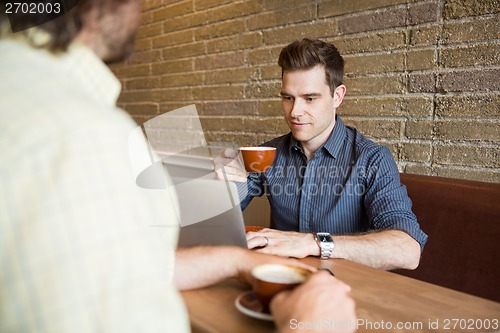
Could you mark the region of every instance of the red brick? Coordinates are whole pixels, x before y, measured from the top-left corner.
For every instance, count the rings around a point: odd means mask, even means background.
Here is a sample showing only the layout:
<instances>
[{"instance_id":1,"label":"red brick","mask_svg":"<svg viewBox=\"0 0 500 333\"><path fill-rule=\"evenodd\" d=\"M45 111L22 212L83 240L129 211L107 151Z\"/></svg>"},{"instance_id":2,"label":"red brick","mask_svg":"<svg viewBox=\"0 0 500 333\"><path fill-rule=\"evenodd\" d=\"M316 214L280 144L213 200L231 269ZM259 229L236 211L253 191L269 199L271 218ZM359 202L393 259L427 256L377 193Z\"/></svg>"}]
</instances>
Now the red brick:
<instances>
[{"instance_id":1,"label":"red brick","mask_svg":"<svg viewBox=\"0 0 500 333\"><path fill-rule=\"evenodd\" d=\"M244 96L244 87L240 85L221 85L217 86L206 86L193 88L192 94L194 100L199 100L203 101L208 100L241 100Z\"/></svg>"},{"instance_id":2,"label":"red brick","mask_svg":"<svg viewBox=\"0 0 500 333\"><path fill-rule=\"evenodd\" d=\"M474 45L465 47L451 48L445 48L440 51L441 59L441 63L446 67L460 67L484 65L495 65L499 63L500 44L486 44L482 45Z\"/></svg>"},{"instance_id":3,"label":"red brick","mask_svg":"<svg viewBox=\"0 0 500 333\"><path fill-rule=\"evenodd\" d=\"M264 44L269 45L279 44L283 47L295 39L297 40L308 37L309 38L323 38L337 35L337 30L338 32L336 21L329 21L325 22L316 22L312 25L311 22L303 23L291 26L288 25L271 29L267 29L263 31L263 38Z\"/></svg>"},{"instance_id":4,"label":"red brick","mask_svg":"<svg viewBox=\"0 0 500 333\"><path fill-rule=\"evenodd\" d=\"M406 21L406 8L402 7L398 7L390 10L381 11L376 13L372 13L351 17L340 18L338 21L339 34L348 34L360 32L364 32L374 30L379 30L404 26Z\"/></svg>"},{"instance_id":5,"label":"red brick","mask_svg":"<svg viewBox=\"0 0 500 333\"><path fill-rule=\"evenodd\" d=\"M143 11L150 10L161 6L164 5L164 1L162 0L149 0L145 1L142 1L141 3L141 7Z\"/></svg>"},{"instance_id":6,"label":"red brick","mask_svg":"<svg viewBox=\"0 0 500 333\"><path fill-rule=\"evenodd\" d=\"M151 65L149 64L142 64L140 65L124 65L113 67L115 69L113 69L117 76L121 78L127 78L141 76L145 76L151 74Z\"/></svg>"},{"instance_id":7,"label":"red brick","mask_svg":"<svg viewBox=\"0 0 500 333\"><path fill-rule=\"evenodd\" d=\"M136 103L147 102L151 103L156 102L160 100L160 90L148 90L130 90L122 92L119 98L119 103Z\"/></svg>"},{"instance_id":8,"label":"red brick","mask_svg":"<svg viewBox=\"0 0 500 333\"><path fill-rule=\"evenodd\" d=\"M263 1L263 9L266 10L275 11L283 9L284 5L283 0L267 0ZM295 9L303 7L306 1L302 0L287 0L286 3L286 7L289 8L295 8Z\"/></svg>"},{"instance_id":9,"label":"red brick","mask_svg":"<svg viewBox=\"0 0 500 333\"><path fill-rule=\"evenodd\" d=\"M277 83L256 83L248 86L245 90L245 98L264 98L275 97L279 96L281 86L281 82Z\"/></svg>"},{"instance_id":10,"label":"red brick","mask_svg":"<svg viewBox=\"0 0 500 333\"><path fill-rule=\"evenodd\" d=\"M188 105L194 104L187 101L181 102L172 102L166 101L159 103L159 109L160 107L159 113L162 114L184 107ZM198 108L198 104L194 105Z\"/></svg>"},{"instance_id":11,"label":"red brick","mask_svg":"<svg viewBox=\"0 0 500 333\"><path fill-rule=\"evenodd\" d=\"M497 38L498 28L498 17L494 17L490 18L481 18L466 22L457 22L445 23L443 26L443 42L445 43L468 42L486 40L493 40Z\"/></svg>"},{"instance_id":12,"label":"red brick","mask_svg":"<svg viewBox=\"0 0 500 333\"><path fill-rule=\"evenodd\" d=\"M398 117L402 116L411 117L427 116L431 114L433 106L432 98L426 97L405 98L399 97L394 97L376 98L372 97L354 98L347 97L343 102L341 106L342 113L351 116L394 116Z\"/></svg>"},{"instance_id":13,"label":"red brick","mask_svg":"<svg viewBox=\"0 0 500 333\"><path fill-rule=\"evenodd\" d=\"M165 60L173 60L181 58L185 58L200 55L206 54L205 45L203 42L194 42L196 43L184 44L185 45L167 47L162 49L162 55Z\"/></svg>"},{"instance_id":14,"label":"red brick","mask_svg":"<svg viewBox=\"0 0 500 333\"><path fill-rule=\"evenodd\" d=\"M202 104L199 109L200 115L221 115L219 116L228 115L246 115L246 116L258 114L258 101L225 101L223 102L206 102Z\"/></svg>"},{"instance_id":15,"label":"red brick","mask_svg":"<svg viewBox=\"0 0 500 333\"><path fill-rule=\"evenodd\" d=\"M127 80L125 85L126 89L131 90L150 89L159 88L161 87L160 82L160 78L156 77L149 77L147 78L139 78L128 80Z\"/></svg>"},{"instance_id":16,"label":"red brick","mask_svg":"<svg viewBox=\"0 0 500 333\"><path fill-rule=\"evenodd\" d=\"M205 75L205 83L208 84L229 83L240 82L248 82L259 78L259 68L231 68L233 69L228 69L208 71Z\"/></svg>"},{"instance_id":17,"label":"red brick","mask_svg":"<svg viewBox=\"0 0 500 333\"><path fill-rule=\"evenodd\" d=\"M462 120L452 121L448 120L446 121L439 121L435 123L437 138L444 140L454 140L477 141L481 141L500 142L500 122L489 120L468 120L466 121Z\"/></svg>"},{"instance_id":18,"label":"red brick","mask_svg":"<svg viewBox=\"0 0 500 333\"><path fill-rule=\"evenodd\" d=\"M414 28L410 30L410 45L418 46L423 45L427 46L428 45L437 45L441 37L441 28L435 24L434 26L422 27Z\"/></svg>"},{"instance_id":19,"label":"red brick","mask_svg":"<svg viewBox=\"0 0 500 333\"><path fill-rule=\"evenodd\" d=\"M149 64L154 62L161 61L161 51L157 50L147 50L149 51L139 52L134 52L132 56L127 62L128 65L139 64Z\"/></svg>"},{"instance_id":20,"label":"red brick","mask_svg":"<svg viewBox=\"0 0 500 333\"><path fill-rule=\"evenodd\" d=\"M125 111L132 115L153 115L158 114L159 110L159 106L158 104L148 103L129 103L124 106Z\"/></svg>"},{"instance_id":21,"label":"red brick","mask_svg":"<svg viewBox=\"0 0 500 333\"><path fill-rule=\"evenodd\" d=\"M207 22L219 22L225 20L231 19L257 13L262 10L261 0L247 0L242 2L232 2L226 5L211 9L207 10Z\"/></svg>"},{"instance_id":22,"label":"red brick","mask_svg":"<svg viewBox=\"0 0 500 333\"><path fill-rule=\"evenodd\" d=\"M247 33L223 38L214 39L207 42L207 52L210 53L223 52L240 50L245 49L251 49L261 45L262 43L262 35L259 33Z\"/></svg>"},{"instance_id":23,"label":"red brick","mask_svg":"<svg viewBox=\"0 0 500 333\"><path fill-rule=\"evenodd\" d=\"M443 166L435 165L434 172L436 176L461 179L481 181L483 182L500 183L500 173L497 168L485 169L476 169L449 165Z\"/></svg>"},{"instance_id":24,"label":"red brick","mask_svg":"<svg viewBox=\"0 0 500 333\"><path fill-rule=\"evenodd\" d=\"M183 60L166 61L154 63L152 65L152 75L158 75L175 73L191 71L193 68L193 61L190 59L181 59Z\"/></svg>"},{"instance_id":25,"label":"red brick","mask_svg":"<svg viewBox=\"0 0 500 333\"><path fill-rule=\"evenodd\" d=\"M248 51L248 61L250 65L256 65L267 64L271 63L276 64L281 51L285 45L280 45L280 46L268 48L260 48Z\"/></svg>"},{"instance_id":26,"label":"red brick","mask_svg":"<svg viewBox=\"0 0 500 333\"><path fill-rule=\"evenodd\" d=\"M449 143L451 144L444 144L436 145L434 152L435 163L445 165L478 166L493 168L500 168L500 159L499 157L500 151L498 147L483 147L476 145L465 145L467 144L458 145Z\"/></svg>"},{"instance_id":27,"label":"red brick","mask_svg":"<svg viewBox=\"0 0 500 333\"><path fill-rule=\"evenodd\" d=\"M166 88L158 92L159 96L158 100L162 102L183 102L192 101L193 99L193 93L191 88ZM188 105L193 103L187 103L184 105Z\"/></svg>"},{"instance_id":28,"label":"red brick","mask_svg":"<svg viewBox=\"0 0 500 333\"><path fill-rule=\"evenodd\" d=\"M260 69L261 73L260 78L264 80L274 79L275 80L281 80L281 68L276 64L272 64L274 65L262 65Z\"/></svg>"},{"instance_id":29,"label":"red brick","mask_svg":"<svg viewBox=\"0 0 500 333\"><path fill-rule=\"evenodd\" d=\"M298 23L299 22L310 21L315 19L316 13L316 7L313 3L312 5L308 5L298 8L294 8L290 9L288 6L283 10L269 12L265 12L248 18L246 24L249 30L253 30L266 28L278 25Z\"/></svg>"},{"instance_id":30,"label":"red brick","mask_svg":"<svg viewBox=\"0 0 500 333\"><path fill-rule=\"evenodd\" d=\"M245 30L245 23L241 20L233 20L229 21L226 21L209 25L203 26L199 28L194 31L195 40L204 40L219 37L233 35L240 33Z\"/></svg>"},{"instance_id":31,"label":"red brick","mask_svg":"<svg viewBox=\"0 0 500 333\"><path fill-rule=\"evenodd\" d=\"M152 42L153 44L153 48L161 48L167 46L174 46L187 43L194 41L193 32L192 30L183 30L181 31L163 34L160 36L153 38Z\"/></svg>"},{"instance_id":32,"label":"red brick","mask_svg":"<svg viewBox=\"0 0 500 333\"><path fill-rule=\"evenodd\" d=\"M407 161L416 162L430 162L432 155L432 147L430 142L425 143L409 142L403 142L397 144L397 160L402 161L409 162Z\"/></svg>"},{"instance_id":33,"label":"red brick","mask_svg":"<svg viewBox=\"0 0 500 333\"><path fill-rule=\"evenodd\" d=\"M318 10L319 13L318 16L321 17L336 16L353 13L366 11L368 10L382 8L393 5L406 4L407 0L373 0L369 1L363 0L355 0L345 1L339 4L338 0L330 0L326 1L322 1L319 5Z\"/></svg>"},{"instance_id":34,"label":"red brick","mask_svg":"<svg viewBox=\"0 0 500 333\"><path fill-rule=\"evenodd\" d=\"M408 18L409 24L413 25L426 23L433 22L438 22L440 14L439 7L439 2L430 2L428 3L422 3L410 4Z\"/></svg>"},{"instance_id":35,"label":"red brick","mask_svg":"<svg viewBox=\"0 0 500 333\"><path fill-rule=\"evenodd\" d=\"M437 92L436 81L437 79L435 74L430 73L428 74L414 74L410 75L409 80L409 92L416 93L430 93Z\"/></svg>"},{"instance_id":36,"label":"red brick","mask_svg":"<svg viewBox=\"0 0 500 333\"><path fill-rule=\"evenodd\" d=\"M432 69L437 68L438 64L437 63L437 58L435 49L430 49L426 50L411 51L407 52L407 64L406 69L413 71L419 70Z\"/></svg>"},{"instance_id":37,"label":"red brick","mask_svg":"<svg viewBox=\"0 0 500 333\"><path fill-rule=\"evenodd\" d=\"M163 33L163 24L161 23L152 23L154 24L142 25L141 25L137 33L137 39L139 39L160 35Z\"/></svg>"},{"instance_id":38,"label":"red brick","mask_svg":"<svg viewBox=\"0 0 500 333\"><path fill-rule=\"evenodd\" d=\"M351 117L344 117L342 118L348 126L352 126L358 129L362 133L367 136L373 138L390 138L397 139L401 137L401 132L403 123L399 120L373 119L363 119Z\"/></svg>"},{"instance_id":39,"label":"red brick","mask_svg":"<svg viewBox=\"0 0 500 333\"><path fill-rule=\"evenodd\" d=\"M347 87L347 94L350 95L396 94L406 93L406 78L401 75L393 75L391 76L349 77L346 77L344 81Z\"/></svg>"},{"instance_id":40,"label":"red brick","mask_svg":"<svg viewBox=\"0 0 500 333\"><path fill-rule=\"evenodd\" d=\"M234 132L243 130L245 128L243 123L244 123L245 118L241 117L234 117L226 115L222 117L217 117L211 116L209 117L205 116L200 118L202 126L205 131L230 131Z\"/></svg>"},{"instance_id":41,"label":"red brick","mask_svg":"<svg viewBox=\"0 0 500 333\"><path fill-rule=\"evenodd\" d=\"M459 18L469 16L476 16L488 14L497 13L499 8L498 0L483 0L479 1L461 0L446 0L444 8L444 19L450 19Z\"/></svg>"},{"instance_id":42,"label":"red brick","mask_svg":"<svg viewBox=\"0 0 500 333\"><path fill-rule=\"evenodd\" d=\"M123 107L140 123L166 112L194 103L210 129L205 131L207 141L224 141L256 145L289 131L282 117L281 101L278 94L281 83L281 70L277 64L278 52L291 41L305 37L320 38L337 46L346 59L346 74L347 96L338 112L346 122L357 126L363 133L388 146L396 158L398 169L411 172L500 182L499 117L498 42L498 0L471 1L467 0L355 0L344 2L339 6L337 0L289 1L277 0L148 0L143 6L143 17L135 48L136 52L126 63L109 66L124 85L118 104Z\"/></svg>"},{"instance_id":43,"label":"red brick","mask_svg":"<svg viewBox=\"0 0 500 333\"><path fill-rule=\"evenodd\" d=\"M441 74L439 83L442 90L448 92L482 91L496 91L500 90L500 72L498 69L484 70L479 69L477 70L462 70L454 72L450 72Z\"/></svg>"},{"instance_id":44,"label":"red brick","mask_svg":"<svg viewBox=\"0 0 500 333\"><path fill-rule=\"evenodd\" d=\"M270 100L262 99L259 100L259 109L258 113L261 115L266 116L278 116L283 114L281 101L279 98L275 98Z\"/></svg>"},{"instance_id":45,"label":"red brick","mask_svg":"<svg viewBox=\"0 0 500 333\"><path fill-rule=\"evenodd\" d=\"M371 34L367 36L356 37L346 36L337 37L331 42L336 46L340 53L344 55L352 53L369 52L387 50L394 50L406 47L406 36L404 32L399 31L395 32Z\"/></svg>"},{"instance_id":46,"label":"red brick","mask_svg":"<svg viewBox=\"0 0 500 333\"><path fill-rule=\"evenodd\" d=\"M145 39L137 39L134 46L134 53L137 52L149 50L152 48L152 40L151 38L147 38Z\"/></svg>"},{"instance_id":47,"label":"red brick","mask_svg":"<svg viewBox=\"0 0 500 333\"><path fill-rule=\"evenodd\" d=\"M230 52L214 54L205 55L195 58L194 63L194 70L211 70L220 68L235 67L243 66L245 63L245 53L242 51L230 51Z\"/></svg>"},{"instance_id":48,"label":"red brick","mask_svg":"<svg viewBox=\"0 0 500 333\"><path fill-rule=\"evenodd\" d=\"M163 21L163 26L164 32L171 32L180 30L184 30L190 28L198 27L206 23L206 12L197 12L193 13L190 13L183 16L171 18Z\"/></svg>"},{"instance_id":49,"label":"red brick","mask_svg":"<svg viewBox=\"0 0 500 333\"><path fill-rule=\"evenodd\" d=\"M406 123L405 132L405 136L410 139L423 139L432 140L435 135L434 122L430 120L418 120L410 120Z\"/></svg>"},{"instance_id":50,"label":"red brick","mask_svg":"<svg viewBox=\"0 0 500 333\"><path fill-rule=\"evenodd\" d=\"M193 12L193 7L192 0L183 1L169 6L162 7L161 9L152 11L153 20L158 22L161 21L183 15L189 13Z\"/></svg>"},{"instance_id":51,"label":"red brick","mask_svg":"<svg viewBox=\"0 0 500 333\"><path fill-rule=\"evenodd\" d=\"M392 54L383 54L360 56L345 56L345 69L347 73L354 74L381 73L399 72L404 70L404 53L394 53Z\"/></svg>"},{"instance_id":52,"label":"red brick","mask_svg":"<svg viewBox=\"0 0 500 333\"><path fill-rule=\"evenodd\" d=\"M458 117L481 118L500 117L500 96L496 93L494 94L480 95L478 94L462 96L437 96L436 103L436 114L441 117Z\"/></svg>"},{"instance_id":53,"label":"red brick","mask_svg":"<svg viewBox=\"0 0 500 333\"><path fill-rule=\"evenodd\" d=\"M178 87L180 88L188 86L198 86L203 84L204 78L204 74L200 72L196 72L192 73L183 73L179 74L165 75L161 77L161 87Z\"/></svg>"},{"instance_id":54,"label":"red brick","mask_svg":"<svg viewBox=\"0 0 500 333\"><path fill-rule=\"evenodd\" d=\"M194 0L194 5L196 10L205 10L209 8L220 6L224 4L230 3L234 0Z\"/></svg>"}]
</instances>

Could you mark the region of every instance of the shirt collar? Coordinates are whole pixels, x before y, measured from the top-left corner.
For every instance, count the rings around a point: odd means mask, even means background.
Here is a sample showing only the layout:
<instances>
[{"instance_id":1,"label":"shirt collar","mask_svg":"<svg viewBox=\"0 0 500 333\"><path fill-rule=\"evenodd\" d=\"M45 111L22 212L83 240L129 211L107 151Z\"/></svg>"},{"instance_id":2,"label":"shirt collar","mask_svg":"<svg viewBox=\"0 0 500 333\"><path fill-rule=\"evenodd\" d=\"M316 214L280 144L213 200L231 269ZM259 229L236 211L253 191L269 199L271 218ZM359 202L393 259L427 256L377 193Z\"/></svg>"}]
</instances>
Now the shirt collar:
<instances>
[{"instance_id":1,"label":"shirt collar","mask_svg":"<svg viewBox=\"0 0 500 333\"><path fill-rule=\"evenodd\" d=\"M340 152L342 145L342 143L345 137L346 126L338 115L336 115L336 122L332 132L327 140L323 146L328 152L332 157L337 158Z\"/></svg>"},{"instance_id":2,"label":"shirt collar","mask_svg":"<svg viewBox=\"0 0 500 333\"><path fill-rule=\"evenodd\" d=\"M109 106L115 106L121 91L121 83L103 61L89 48L77 41L73 41L66 52L55 55L60 61L63 67L67 71L68 75L72 75L81 85L81 89L93 99L100 103L104 103ZM5 36L10 39L18 40L28 44L30 40L37 44L44 44L50 37L49 33L37 28L32 28L27 30L27 34L14 34L9 32L8 24L0 25L0 35Z\"/></svg>"},{"instance_id":3,"label":"shirt collar","mask_svg":"<svg viewBox=\"0 0 500 333\"><path fill-rule=\"evenodd\" d=\"M340 152L341 148L341 144L344 139L346 127L340 117L336 114L336 122L331 134L327 140L318 150L325 149L333 158L337 158ZM302 148L299 141L296 140L290 132L290 140L289 149L290 151L294 150L298 150L302 152Z\"/></svg>"},{"instance_id":4,"label":"shirt collar","mask_svg":"<svg viewBox=\"0 0 500 333\"><path fill-rule=\"evenodd\" d=\"M77 42L73 42L68 49L61 57L62 66L81 84L82 89L91 98L101 103L114 107L116 103L121 90L121 83L103 61L89 48Z\"/></svg>"}]
</instances>

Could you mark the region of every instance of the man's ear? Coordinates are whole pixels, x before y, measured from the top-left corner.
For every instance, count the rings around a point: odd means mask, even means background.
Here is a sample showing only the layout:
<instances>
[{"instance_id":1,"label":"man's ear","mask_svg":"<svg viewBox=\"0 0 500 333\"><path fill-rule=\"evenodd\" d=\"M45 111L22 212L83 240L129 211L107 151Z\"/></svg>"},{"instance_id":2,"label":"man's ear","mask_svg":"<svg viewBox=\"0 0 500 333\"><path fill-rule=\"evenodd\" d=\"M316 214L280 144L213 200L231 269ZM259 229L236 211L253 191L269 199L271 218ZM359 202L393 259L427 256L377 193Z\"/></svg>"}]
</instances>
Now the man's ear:
<instances>
[{"instance_id":1,"label":"man's ear","mask_svg":"<svg viewBox=\"0 0 500 333\"><path fill-rule=\"evenodd\" d=\"M340 85L338 86L337 86L334 92L333 98L334 100L334 108L336 108L340 106L346 93L346 86L344 85Z\"/></svg>"}]
</instances>

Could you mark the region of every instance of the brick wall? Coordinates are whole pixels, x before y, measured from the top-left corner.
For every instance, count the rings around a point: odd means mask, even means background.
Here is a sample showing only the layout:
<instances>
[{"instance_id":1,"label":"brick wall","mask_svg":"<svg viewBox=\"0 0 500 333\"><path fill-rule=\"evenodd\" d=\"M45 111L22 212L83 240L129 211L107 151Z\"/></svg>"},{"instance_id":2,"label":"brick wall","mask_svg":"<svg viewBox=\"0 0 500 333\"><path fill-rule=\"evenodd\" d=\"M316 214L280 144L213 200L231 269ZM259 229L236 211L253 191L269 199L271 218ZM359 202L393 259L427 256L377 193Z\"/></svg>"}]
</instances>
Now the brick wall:
<instances>
[{"instance_id":1,"label":"brick wall","mask_svg":"<svg viewBox=\"0 0 500 333\"><path fill-rule=\"evenodd\" d=\"M499 0L433 0L427 1L405 0L239 0L145 0L143 22L139 32L134 56L126 63L112 68L123 83L123 92L118 103L140 123L155 116L182 106L196 103L208 141L231 141L242 145L257 144L288 131L282 117L279 97L280 69L276 63L280 48L294 40L309 36L335 43L346 60L347 97L338 112L348 124L355 126L368 136L391 149L401 171L500 183L500 126L499 95L500 85Z\"/></svg>"}]
</instances>

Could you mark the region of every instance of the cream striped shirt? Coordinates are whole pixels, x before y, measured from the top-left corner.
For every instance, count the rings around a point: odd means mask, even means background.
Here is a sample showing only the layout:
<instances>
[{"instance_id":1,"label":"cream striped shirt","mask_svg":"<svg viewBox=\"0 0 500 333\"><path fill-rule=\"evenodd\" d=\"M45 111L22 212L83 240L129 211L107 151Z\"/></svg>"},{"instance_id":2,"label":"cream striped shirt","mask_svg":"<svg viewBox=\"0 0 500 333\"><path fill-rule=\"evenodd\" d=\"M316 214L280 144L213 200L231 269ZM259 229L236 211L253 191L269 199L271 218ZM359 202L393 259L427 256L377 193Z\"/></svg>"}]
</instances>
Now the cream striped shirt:
<instances>
[{"instance_id":1,"label":"cream striped shirt","mask_svg":"<svg viewBox=\"0 0 500 333\"><path fill-rule=\"evenodd\" d=\"M56 56L46 51L33 49L21 41L0 39L0 332L142 332L185 332L189 330L188 318L180 297L172 283L175 247L177 239L178 225L173 199L166 191L142 189L136 186L129 158L128 137L136 126L125 112L114 106L120 89L119 82L93 52L74 43L66 54ZM150 228L159 224L167 226L163 228Z\"/></svg>"}]
</instances>

